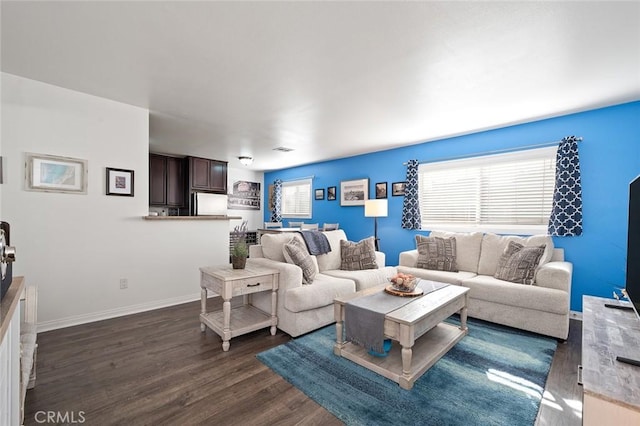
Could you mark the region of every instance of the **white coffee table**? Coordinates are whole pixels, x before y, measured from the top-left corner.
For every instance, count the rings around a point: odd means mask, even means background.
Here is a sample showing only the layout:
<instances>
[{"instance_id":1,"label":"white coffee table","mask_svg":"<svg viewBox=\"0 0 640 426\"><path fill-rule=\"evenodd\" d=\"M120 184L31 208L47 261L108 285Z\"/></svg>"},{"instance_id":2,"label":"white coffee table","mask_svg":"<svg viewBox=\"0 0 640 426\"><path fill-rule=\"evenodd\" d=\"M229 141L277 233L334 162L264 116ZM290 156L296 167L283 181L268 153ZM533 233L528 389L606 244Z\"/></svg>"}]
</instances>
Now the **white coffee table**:
<instances>
[{"instance_id":1,"label":"white coffee table","mask_svg":"<svg viewBox=\"0 0 640 426\"><path fill-rule=\"evenodd\" d=\"M398 383L403 389L411 389L415 381L450 349L467 334L467 321L468 288L454 285L450 285L415 299L398 309L386 314L384 324L384 336L397 342L386 357L371 356L366 348L344 341L343 335L346 303L356 298L383 291L386 284L334 299L336 326L336 341L333 352ZM460 327L455 326L442 321L458 311L460 315Z\"/></svg>"}]
</instances>

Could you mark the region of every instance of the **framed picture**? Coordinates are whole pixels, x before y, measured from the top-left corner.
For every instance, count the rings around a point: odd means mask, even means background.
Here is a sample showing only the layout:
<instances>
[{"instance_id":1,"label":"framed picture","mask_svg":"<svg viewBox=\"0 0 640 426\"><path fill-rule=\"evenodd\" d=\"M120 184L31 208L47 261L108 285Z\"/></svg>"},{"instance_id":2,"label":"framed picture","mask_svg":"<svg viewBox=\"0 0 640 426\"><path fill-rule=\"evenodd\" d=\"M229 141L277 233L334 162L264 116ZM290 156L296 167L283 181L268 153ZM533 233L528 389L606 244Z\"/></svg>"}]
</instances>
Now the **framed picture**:
<instances>
[{"instance_id":1,"label":"framed picture","mask_svg":"<svg viewBox=\"0 0 640 426\"><path fill-rule=\"evenodd\" d=\"M376 183L375 186L375 198L378 199L386 199L387 197L387 184L386 182L382 182L380 183Z\"/></svg>"},{"instance_id":2,"label":"framed picture","mask_svg":"<svg viewBox=\"0 0 640 426\"><path fill-rule=\"evenodd\" d=\"M406 182L395 182L393 183L392 184L392 196L404 196L405 194L405 188Z\"/></svg>"},{"instance_id":3,"label":"framed picture","mask_svg":"<svg viewBox=\"0 0 640 426\"><path fill-rule=\"evenodd\" d=\"M235 181L231 187L231 191L227 195L227 209L244 210L260 210L261 206L261 183L241 180L239 181Z\"/></svg>"},{"instance_id":4,"label":"framed picture","mask_svg":"<svg viewBox=\"0 0 640 426\"><path fill-rule=\"evenodd\" d=\"M32 191L57 192L81 194L87 194L87 160L73 158L31 153L26 153L25 172L25 189Z\"/></svg>"},{"instance_id":5,"label":"framed picture","mask_svg":"<svg viewBox=\"0 0 640 426\"><path fill-rule=\"evenodd\" d=\"M336 186L332 186L327 188L327 200L332 201L336 200Z\"/></svg>"},{"instance_id":6,"label":"framed picture","mask_svg":"<svg viewBox=\"0 0 640 426\"><path fill-rule=\"evenodd\" d=\"M342 181L340 185L341 187L341 194L340 206L363 206L368 198L369 185L369 181L368 177L363 179L352 180L346 181Z\"/></svg>"},{"instance_id":7,"label":"framed picture","mask_svg":"<svg viewBox=\"0 0 640 426\"><path fill-rule=\"evenodd\" d=\"M129 196L134 196L134 171L132 170L110 168L106 168L106 195Z\"/></svg>"},{"instance_id":8,"label":"framed picture","mask_svg":"<svg viewBox=\"0 0 640 426\"><path fill-rule=\"evenodd\" d=\"M315 200L324 200L324 189L316 189L315 192Z\"/></svg>"}]
</instances>

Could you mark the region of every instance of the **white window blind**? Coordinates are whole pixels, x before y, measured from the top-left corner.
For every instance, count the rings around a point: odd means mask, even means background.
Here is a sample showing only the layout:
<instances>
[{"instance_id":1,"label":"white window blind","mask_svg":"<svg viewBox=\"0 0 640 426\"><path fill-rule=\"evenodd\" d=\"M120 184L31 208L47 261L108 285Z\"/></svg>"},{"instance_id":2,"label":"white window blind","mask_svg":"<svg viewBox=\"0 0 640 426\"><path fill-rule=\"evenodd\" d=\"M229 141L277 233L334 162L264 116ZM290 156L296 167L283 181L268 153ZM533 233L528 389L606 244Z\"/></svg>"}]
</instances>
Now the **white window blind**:
<instances>
[{"instance_id":1,"label":"white window blind","mask_svg":"<svg viewBox=\"0 0 640 426\"><path fill-rule=\"evenodd\" d=\"M312 218L311 205L311 195L312 179L301 179L303 180L291 181L282 183L282 200L281 213L282 217L293 218Z\"/></svg>"},{"instance_id":2,"label":"white window blind","mask_svg":"<svg viewBox=\"0 0 640 426\"><path fill-rule=\"evenodd\" d=\"M423 229L449 229L463 231L480 230L478 231L532 233L545 232L552 206L555 176L556 146L518 152L423 164L419 165L419 183L421 218Z\"/></svg>"}]
</instances>

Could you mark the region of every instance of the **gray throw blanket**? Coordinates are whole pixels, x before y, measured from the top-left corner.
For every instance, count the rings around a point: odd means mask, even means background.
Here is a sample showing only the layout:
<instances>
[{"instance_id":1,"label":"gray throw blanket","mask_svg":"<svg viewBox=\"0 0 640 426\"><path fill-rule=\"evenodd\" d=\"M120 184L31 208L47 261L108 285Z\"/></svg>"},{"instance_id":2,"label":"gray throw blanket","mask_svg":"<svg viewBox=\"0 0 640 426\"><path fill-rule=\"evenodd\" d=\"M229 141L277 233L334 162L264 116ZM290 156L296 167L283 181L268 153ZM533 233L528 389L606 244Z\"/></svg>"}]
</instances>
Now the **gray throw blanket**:
<instances>
[{"instance_id":1,"label":"gray throw blanket","mask_svg":"<svg viewBox=\"0 0 640 426\"><path fill-rule=\"evenodd\" d=\"M303 238L310 254L312 255L325 254L330 252L331 248L328 240L326 236L323 232L319 231L311 230L304 230L300 232Z\"/></svg>"},{"instance_id":2,"label":"gray throw blanket","mask_svg":"<svg viewBox=\"0 0 640 426\"><path fill-rule=\"evenodd\" d=\"M423 295L416 297L400 297L388 294L382 290L374 294L357 298L345 304L345 326L346 340L362 346L368 350L372 350L379 353L383 353L384 331L384 320L386 314L398 309L416 299L446 286L449 284L436 282L428 280L420 280L417 286L423 289Z\"/></svg>"}]
</instances>

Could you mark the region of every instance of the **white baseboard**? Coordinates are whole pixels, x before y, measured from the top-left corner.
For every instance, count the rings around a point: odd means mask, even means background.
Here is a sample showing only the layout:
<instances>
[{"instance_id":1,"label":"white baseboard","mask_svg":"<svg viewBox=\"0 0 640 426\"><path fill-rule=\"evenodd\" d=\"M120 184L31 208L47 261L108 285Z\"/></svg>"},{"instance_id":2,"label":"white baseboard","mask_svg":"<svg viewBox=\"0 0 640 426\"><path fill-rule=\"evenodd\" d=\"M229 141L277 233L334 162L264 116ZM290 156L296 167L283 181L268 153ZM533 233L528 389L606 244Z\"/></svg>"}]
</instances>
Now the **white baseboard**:
<instances>
[{"instance_id":1,"label":"white baseboard","mask_svg":"<svg viewBox=\"0 0 640 426\"><path fill-rule=\"evenodd\" d=\"M574 311L570 311L570 319L573 319L577 320L582 321L582 312Z\"/></svg>"},{"instance_id":2,"label":"white baseboard","mask_svg":"<svg viewBox=\"0 0 640 426\"><path fill-rule=\"evenodd\" d=\"M200 300L200 293L168 299L150 302L118 308L100 312L93 313L74 316L56 320L42 322L37 324L37 332L44 332L103 320L163 308L193 301Z\"/></svg>"}]
</instances>

